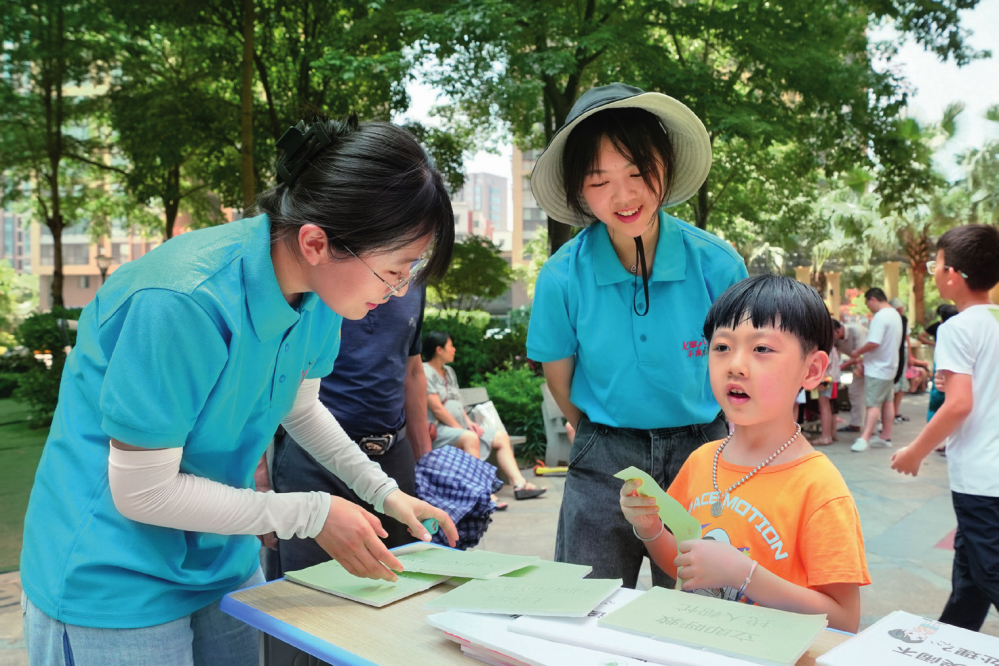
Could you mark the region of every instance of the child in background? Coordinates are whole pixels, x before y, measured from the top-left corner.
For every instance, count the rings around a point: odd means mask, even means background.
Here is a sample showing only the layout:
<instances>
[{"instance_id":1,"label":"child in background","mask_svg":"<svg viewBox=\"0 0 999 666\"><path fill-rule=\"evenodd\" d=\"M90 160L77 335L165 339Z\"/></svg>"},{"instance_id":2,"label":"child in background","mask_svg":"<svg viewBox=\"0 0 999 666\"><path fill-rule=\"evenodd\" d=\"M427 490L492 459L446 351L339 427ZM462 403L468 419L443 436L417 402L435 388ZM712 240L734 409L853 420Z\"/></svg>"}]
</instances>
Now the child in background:
<instances>
[{"instance_id":1,"label":"child in background","mask_svg":"<svg viewBox=\"0 0 999 666\"><path fill-rule=\"evenodd\" d=\"M640 494L640 480L628 480L621 489L619 505L656 564L683 581L682 590L714 589L713 595L793 612L828 615L829 627L856 632L860 617L859 585L870 584L858 512L844 480L825 455L814 450L789 416L799 389L813 390L826 375L829 351L833 343L833 325L821 298L812 288L784 276L755 276L730 287L710 308L703 331L709 341L709 373L712 391L735 430L725 441L707 443L692 453L667 491L702 524L705 538L677 543L660 520L655 499Z\"/></svg>"},{"instance_id":2,"label":"child in background","mask_svg":"<svg viewBox=\"0 0 999 666\"><path fill-rule=\"evenodd\" d=\"M999 426L999 381L995 378L999 363L999 307L990 303L989 292L999 281L999 229L986 225L966 225L949 230L938 240L937 260L927 263L943 298L953 300L959 312L938 329L935 351L936 387L947 395L945 400L913 443L895 453L891 460L892 469L916 476L923 459L945 440L952 498L958 525L955 540L952 579L953 589L939 621L978 632L992 604L999 605Z\"/></svg>"}]
</instances>

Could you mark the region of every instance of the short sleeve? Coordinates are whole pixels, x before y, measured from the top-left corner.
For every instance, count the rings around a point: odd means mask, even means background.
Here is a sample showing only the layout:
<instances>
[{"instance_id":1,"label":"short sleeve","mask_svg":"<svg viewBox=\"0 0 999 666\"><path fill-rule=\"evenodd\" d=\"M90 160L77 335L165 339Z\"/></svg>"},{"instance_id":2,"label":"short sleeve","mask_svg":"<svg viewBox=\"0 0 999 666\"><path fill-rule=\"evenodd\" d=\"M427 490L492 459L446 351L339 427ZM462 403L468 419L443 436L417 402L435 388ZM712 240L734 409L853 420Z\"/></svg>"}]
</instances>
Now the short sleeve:
<instances>
[{"instance_id":1,"label":"short sleeve","mask_svg":"<svg viewBox=\"0 0 999 666\"><path fill-rule=\"evenodd\" d=\"M182 447L195 424L228 359L228 348L221 332L210 315L188 295L167 290L149 289L137 292L100 326L99 336L108 364L102 384L99 401L103 430L110 437L137 447Z\"/></svg>"},{"instance_id":2,"label":"short sleeve","mask_svg":"<svg viewBox=\"0 0 999 666\"><path fill-rule=\"evenodd\" d=\"M840 583L870 584L864 548L860 519L853 499L847 495L830 500L817 509L807 520L798 540L809 587Z\"/></svg>"},{"instance_id":3,"label":"short sleeve","mask_svg":"<svg viewBox=\"0 0 999 666\"><path fill-rule=\"evenodd\" d=\"M693 462L689 456L675 477L667 490L668 494L685 508L687 508L690 500L689 491Z\"/></svg>"},{"instance_id":4,"label":"short sleeve","mask_svg":"<svg viewBox=\"0 0 999 666\"><path fill-rule=\"evenodd\" d=\"M934 359L937 370L943 370L961 374L971 375L974 364L973 345L970 336L971 331L959 320L954 319L939 327L936 347L934 351Z\"/></svg>"},{"instance_id":5,"label":"short sleeve","mask_svg":"<svg viewBox=\"0 0 999 666\"><path fill-rule=\"evenodd\" d=\"M430 366L424 362L423 367L427 382L427 395L437 395L441 398L441 390L443 387L443 382L439 374Z\"/></svg>"},{"instance_id":6,"label":"short sleeve","mask_svg":"<svg viewBox=\"0 0 999 666\"><path fill-rule=\"evenodd\" d=\"M549 262L543 266L537 278L527 341L527 354L530 359L539 362L550 362L574 356L578 347L578 341L575 328L570 319L567 292ZM558 261L568 261L568 257L562 256ZM572 279L568 275L564 279Z\"/></svg>"}]
</instances>

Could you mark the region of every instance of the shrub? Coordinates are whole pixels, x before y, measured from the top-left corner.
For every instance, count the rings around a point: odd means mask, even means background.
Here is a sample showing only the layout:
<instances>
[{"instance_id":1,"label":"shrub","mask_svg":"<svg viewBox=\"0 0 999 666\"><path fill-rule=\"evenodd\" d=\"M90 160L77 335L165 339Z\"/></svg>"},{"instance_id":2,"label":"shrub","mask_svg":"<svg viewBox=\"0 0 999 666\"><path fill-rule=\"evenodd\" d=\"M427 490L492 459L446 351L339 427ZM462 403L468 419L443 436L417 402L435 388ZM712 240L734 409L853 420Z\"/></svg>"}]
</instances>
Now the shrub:
<instances>
[{"instance_id":1,"label":"shrub","mask_svg":"<svg viewBox=\"0 0 999 666\"><path fill-rule=\"evenodd\" d=\"M19 384L20 375L9 373L0 373L0 399L10 398Z\"/></svg>"},{"instance_id":2,"label":"shrub","mask_svg":"<svg viewBox=\"0 0 999 666\"><path fill-rule=\"evenodd\" d=\"M10 351L0 356L0 374L20 374L29 371L40 363L29 350L23 349L19 351Z\"/></svg>"},{"instance_id":3,"label":"shrub","mask_svg":"<svg viewBox=\"0 0 999 666\"><path fill-rule=\"evenodd\" d=\"M509 367L487 374L485 385L501 419L510 435L524 435L528 441L516 451L520 457L530 459L543 458L546 446L546 438L541 410L542 400L541 386L545 381L526 366L516 367Z\"/></svg>"},{"instance_id":4,"label":"shrub","mask_svg":"<svg viewBox=\"0 0 999 666\"><path fill-rule=\"evenodd\" d=\"M28 353L35 351L49 351L52 355L52 364L49 370L43 364L37 363L26 372L20 375L19 384L13 395L14 398L29 405L29 422L32 427L43 427L50 424L57 404L62 370L65 363L64 340L57 323L58 318L79 320L81 309L54 308L50 313L36 313L26 318L17 329L18 341L27 348ZM74 345L76 340L76 331L67 330L70 346Z\"/></svg>"}]
</instances>

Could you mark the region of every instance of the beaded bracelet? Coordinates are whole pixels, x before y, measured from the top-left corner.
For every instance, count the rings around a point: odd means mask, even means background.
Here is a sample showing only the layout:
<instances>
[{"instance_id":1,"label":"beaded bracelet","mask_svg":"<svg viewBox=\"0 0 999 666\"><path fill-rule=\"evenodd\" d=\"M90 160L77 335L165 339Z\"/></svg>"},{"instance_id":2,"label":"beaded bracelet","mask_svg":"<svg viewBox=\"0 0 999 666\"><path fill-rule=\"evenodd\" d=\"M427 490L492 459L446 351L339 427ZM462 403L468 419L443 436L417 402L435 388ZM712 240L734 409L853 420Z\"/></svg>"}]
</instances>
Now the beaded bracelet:
<instances>
[{"instance_id":1,"label":"beaded bracelet","mask_svg":"<svg viewBox=\"0 0 999 666\"><path fill-rule=\"evenodd\" d=\"M748 574L738 592L736 598L737 601L743 597L746 589L749 584L750 584L751 578L758 564L756 560L752 560L751 567Z\"/></svg>"},{"instance_id":2,"label":"beaded bracelet","mask_svg":"<svg viewBox=\"0 0 999 666\"><path fill-rule=\"evenodd\" d=\"M650 538L644 538L639 535L634 524L633 527L633 532L636 537L641 541L645 542L649 542L653 541L663 534L664 529L664 524L661 523L661 528L659 533L654 536Z\"/></svg>"}]
</instances>

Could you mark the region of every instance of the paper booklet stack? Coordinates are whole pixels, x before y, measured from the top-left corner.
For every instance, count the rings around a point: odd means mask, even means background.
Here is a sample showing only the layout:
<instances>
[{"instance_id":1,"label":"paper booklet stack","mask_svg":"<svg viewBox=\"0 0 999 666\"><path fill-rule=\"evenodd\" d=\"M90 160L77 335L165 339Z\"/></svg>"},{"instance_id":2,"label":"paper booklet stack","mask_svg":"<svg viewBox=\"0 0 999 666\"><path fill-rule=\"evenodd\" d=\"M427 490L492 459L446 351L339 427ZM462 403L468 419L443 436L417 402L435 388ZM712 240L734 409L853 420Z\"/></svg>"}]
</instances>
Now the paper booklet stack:
<instances>
[{"instance_id":1,"label":"paper booklet stack","mask_svg":"<svg viewBox=\"0 0 999 666\"><path fill-rule=\"evenodd\" d=\"M449 612L428 616L428 622L460 644L465 654L489 664L509 666L601 666L608 663L625 664L657 663L673 666L744 666L754 664L793 665L805 653L826 625L825 616L800 615L659 588L646 592L620 588L586 617L536 617Z\"/></svg>"},{"instance_id":2,"label":"paper booklet stack","mask_svg":"<svg viewBox=\"0 0 999 666\"><path fill-rule=\"evenodd\" d=\"M965 666L999 664L999 638L959 628L901 611L895 611L858 634L819 657L815 662L821 666L912 666L916 664L935 664L939 666Z\"/></svg>"}]
</instances>

